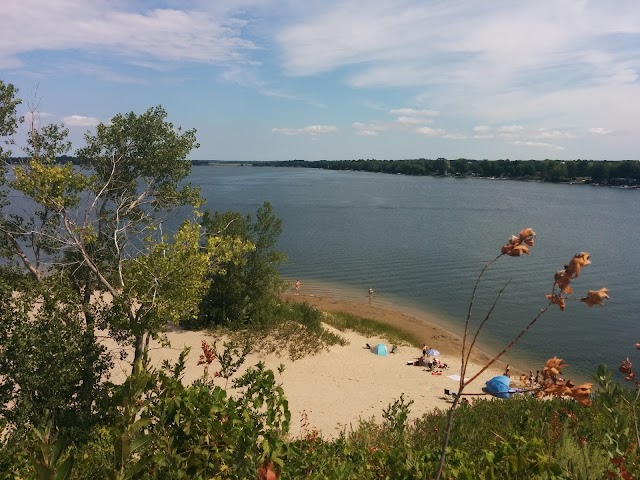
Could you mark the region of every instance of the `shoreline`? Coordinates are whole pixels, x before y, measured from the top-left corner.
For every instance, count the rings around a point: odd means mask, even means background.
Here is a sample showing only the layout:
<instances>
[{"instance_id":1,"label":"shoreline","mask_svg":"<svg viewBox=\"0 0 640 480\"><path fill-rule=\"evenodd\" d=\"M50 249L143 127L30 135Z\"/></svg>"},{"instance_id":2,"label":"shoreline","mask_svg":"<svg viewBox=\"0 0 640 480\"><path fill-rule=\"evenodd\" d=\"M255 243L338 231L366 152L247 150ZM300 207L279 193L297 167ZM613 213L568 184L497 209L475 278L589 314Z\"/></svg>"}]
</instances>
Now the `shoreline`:
<instances>
[{"instance_id":1,"label":"shoreline","mask_svg":"<svg viewBox=\"0 0 640 480\"><path fill-rule=\"evenodd\" d=\"M366 289L356 289L351 286L325 282L315 279L301 280L301 287L297 296L295 290L295 278L283 277L290 286L280 297L284 299L301 302L305 301L321 310L332 312L340 311L391 325L416 337L421 345L424 343L439 350L449 358L455 358L459 363L464 325L457 325L444 314L432 311L422 305L413 304L402 297L395 297L378 293L375 289L370 304ZM517 344L513 348L506 352L504 356L491 365L492 370L501 370L501 375L509 364L512 380L518 381L521 374L529 375L529 371L535 372L542 369L547 358L538 360ZM480 335L469 359L475 364L484 365L504 348L504 344L495 344ZM567 375L576 384L593 382L592 376L588 373L579 373L570 369Z\"/></svg>"},{"instance_id":2,"label":"shoreline","mask_svg":"<svg viewBox=\"0 0 640 480\"><path fill-rule=\"evenodd\" d=\"M305 302L322 311L333 312L342 312L369 319L392 326L412 335L420 343L436 348L447 357L460 359L462 344L462 336L443 325L441 319L434 313L413 307L399 305L392 301L377 298L375 294L371 299L363 295L361 300L346 293L335 295L331 285L324 285L318 289L317 282L309 282L310 286L302 289L297 295L292 287L280 295L285 300L301 303ZM527 374L530 368L525 369L521 362L510 363L500 359L492 364L491 369L504 370L509 364L512 377ZM494 357L476 343L470 357L471 361L476 364L484 365Z\"/></svg>"}]
</instances>

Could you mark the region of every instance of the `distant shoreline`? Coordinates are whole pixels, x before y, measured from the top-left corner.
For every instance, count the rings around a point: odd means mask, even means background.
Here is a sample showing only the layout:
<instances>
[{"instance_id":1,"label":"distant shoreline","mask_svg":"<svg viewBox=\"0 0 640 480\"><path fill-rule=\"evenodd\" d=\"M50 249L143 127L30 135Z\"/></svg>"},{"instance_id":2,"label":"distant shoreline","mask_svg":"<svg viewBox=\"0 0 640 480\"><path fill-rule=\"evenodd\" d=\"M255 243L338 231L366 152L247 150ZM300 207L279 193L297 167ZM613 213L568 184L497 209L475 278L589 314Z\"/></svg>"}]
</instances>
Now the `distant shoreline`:
<instances>
[{"instance_id":1,"label":"distant shoreline","mask_svg":"<svg viewBox=\"0 0 640 480\"><path fill-rule=\"evenodd\" d=\"M462 178L476 178L500 180L536 181L550 183L602 186L629 189L640 189L640 160L508 160L479 160L462 158L450 160L444 158L432 159L418 159L386 160L367 159L349 160L320 160L316 161L294 160L264 161L188 160L192 166L276 167L295 168L310 168L343 171L356 171L413 176L424 176ZM77 157L65 155L56 157L56 163L81 163ZM10 157L7 161L14 164L25 163L28 157Z\"/></svg>"},{"instance_id":2,"label":"distant shoreline","mask_svg":"<svg viewBox=\"0 0 640 480\"><path fill-rule=\"evenodd\" d=\"M602 186L635 189L640 188L640 161L636 160L540 160L479 160L462 158L450 160L444 158L432 159L418 159L390 160L363 159L353 160L326 160L312 161L298 160L230 162L215 160L191 160L193 166L218 165L230 165L264 167L309 168L342 171L356 171L413 176L427 176L461 178L478 178L498 180L536 181L550 183Z\"/></svg>"}]
</instances>

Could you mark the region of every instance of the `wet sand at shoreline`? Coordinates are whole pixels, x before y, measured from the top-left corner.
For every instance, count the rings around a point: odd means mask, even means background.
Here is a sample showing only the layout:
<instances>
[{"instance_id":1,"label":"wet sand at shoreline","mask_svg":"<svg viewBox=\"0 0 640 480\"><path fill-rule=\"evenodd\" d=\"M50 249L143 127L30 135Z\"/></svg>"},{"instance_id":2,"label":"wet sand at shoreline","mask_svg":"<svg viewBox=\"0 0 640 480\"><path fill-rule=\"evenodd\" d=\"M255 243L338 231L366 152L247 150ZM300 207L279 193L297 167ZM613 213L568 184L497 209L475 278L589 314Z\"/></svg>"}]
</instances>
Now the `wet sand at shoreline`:
<instances>
[{"instance_id":1,"label":"wet sand at shoreline","mask_svg":"<svg viewBox=\"0 0 640 480\"><path fill-rule=\"evenodd\" d=\"M344 312L390 325L408 333L415 337L418 343L432 346L448 357L460 357L462 344L462 337L439 325L439 319L433 314L429 312L403 308L384 300L379 300L375 295L370 299L364 297L360 300L348 297L338 298L332 295L309 293L295 293L288 291L283 294L282 298L294 302L305 302L321 311L334 312ZM475 347L471 358L475 363L486 364L492 357L486 353ZM506 365L503 361L497 361L491 366L503 371ZM525 371L511 364L510 368L512 373L520 374Z\"/></svg>"}]
</instances>

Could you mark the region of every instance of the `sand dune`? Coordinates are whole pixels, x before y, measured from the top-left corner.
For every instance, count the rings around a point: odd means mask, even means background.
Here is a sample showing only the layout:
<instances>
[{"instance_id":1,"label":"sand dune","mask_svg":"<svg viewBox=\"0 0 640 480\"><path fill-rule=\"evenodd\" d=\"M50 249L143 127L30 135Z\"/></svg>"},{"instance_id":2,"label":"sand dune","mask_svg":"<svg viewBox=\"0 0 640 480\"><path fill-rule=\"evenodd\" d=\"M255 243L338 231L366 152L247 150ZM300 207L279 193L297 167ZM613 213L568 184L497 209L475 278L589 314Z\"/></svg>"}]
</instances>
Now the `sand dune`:
<instances>
[{"instance_id":1,"label":"sand dune","mask_svg":"<svg viewBox=\"0 0 640 480\"><path fill-rule=\"evenodd\" d=\"M263 360L267 367L276 371L280 363L285 365L284 373L275 377L282 383L292 413L291 434L294 438L301 434L300 420L304 411L307 415L310 427L318 429L324 437L335 437L341 430L351 428L361 419L381 419L383 409L403 394L406 399L415 401L411 408L411 418L416 418L436 408L445 409L450 405L443 395L444 389L457 390L458 382L448 377L460 373L459 338L420 319L375 304L310 296L296 295L293 301L306 301L324 311L340 310L395 324L416 334L432 347L441 351L441 359L451 367L440 375L433 375L424 368L406 365L407 361L420 355L421 351L413 347L401 346L395 354L379 356L366 349L365 344L388 343L385 338L365 337L353 332L339 332L350 343L345 346L335 346L326 351L315 352L295 362L280 356L275 352L264 354L252 353L247 360L247 367ZM157 365L164 359L175 361L184 346L191 347L184 381L190 382L203 375L203 367L197 365L202 340L213 341L205 332L183 331L168 332L171 349L153 343L150 353L153 363ZM464 391L479 394L486 380L503 372L500 365L485 372ZM123 381L131 367L125 360L117 364L113 371L113 380ZM478 371L485 357L478 351L466 377Z\"/></svg>"}]
</instances>

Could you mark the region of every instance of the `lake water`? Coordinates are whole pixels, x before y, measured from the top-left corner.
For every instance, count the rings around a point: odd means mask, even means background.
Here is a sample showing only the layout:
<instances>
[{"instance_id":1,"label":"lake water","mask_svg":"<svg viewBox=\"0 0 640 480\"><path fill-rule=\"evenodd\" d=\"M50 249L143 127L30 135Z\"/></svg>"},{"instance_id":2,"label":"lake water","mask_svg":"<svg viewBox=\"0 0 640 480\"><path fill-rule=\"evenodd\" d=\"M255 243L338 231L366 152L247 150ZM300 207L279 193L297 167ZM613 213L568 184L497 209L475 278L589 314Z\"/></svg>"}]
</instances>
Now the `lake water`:
<instances>
[{"instance_id":1,"label":"lake water","mask_svg":"<svg viewBox=\"0 0 640 480\"><path fill-rule=\"evenodd\" d=\"M458 332L462 328L471 292L480 269L498 254L509 236L529 226L539 235L530 255L519 258L503 257L488 271L478 291L474 319L482 319L500 288L510 281L493 314L482 340L483 348L492 351L508 342L547 303L544 294L552 291L553 275L579 251L590 251L593 261L572 284L577 298L594 288L609 287L611 298L604 307L589 308L580 301L570 302L563 313L556 306L543 316L507 358L513 363L541 367L544 360L556 354L569 364L568 377L590 377L601 362L616 368L626 356L638 356L632 345L640 340L640 256L635 249L640 235L640 190L465 178L416 177L358 172L340 172L314 169L227 167L193 167L190 181L201 186L208 208L252 213L267 200L284 224L278 247L288 254L288 263L281 269L285 278L300 278L304 289L312 286L319 293L362 298L371 286L379 299L402 308L430 311L441 317L443 326Z\"/></svg>"}]
</instances>

